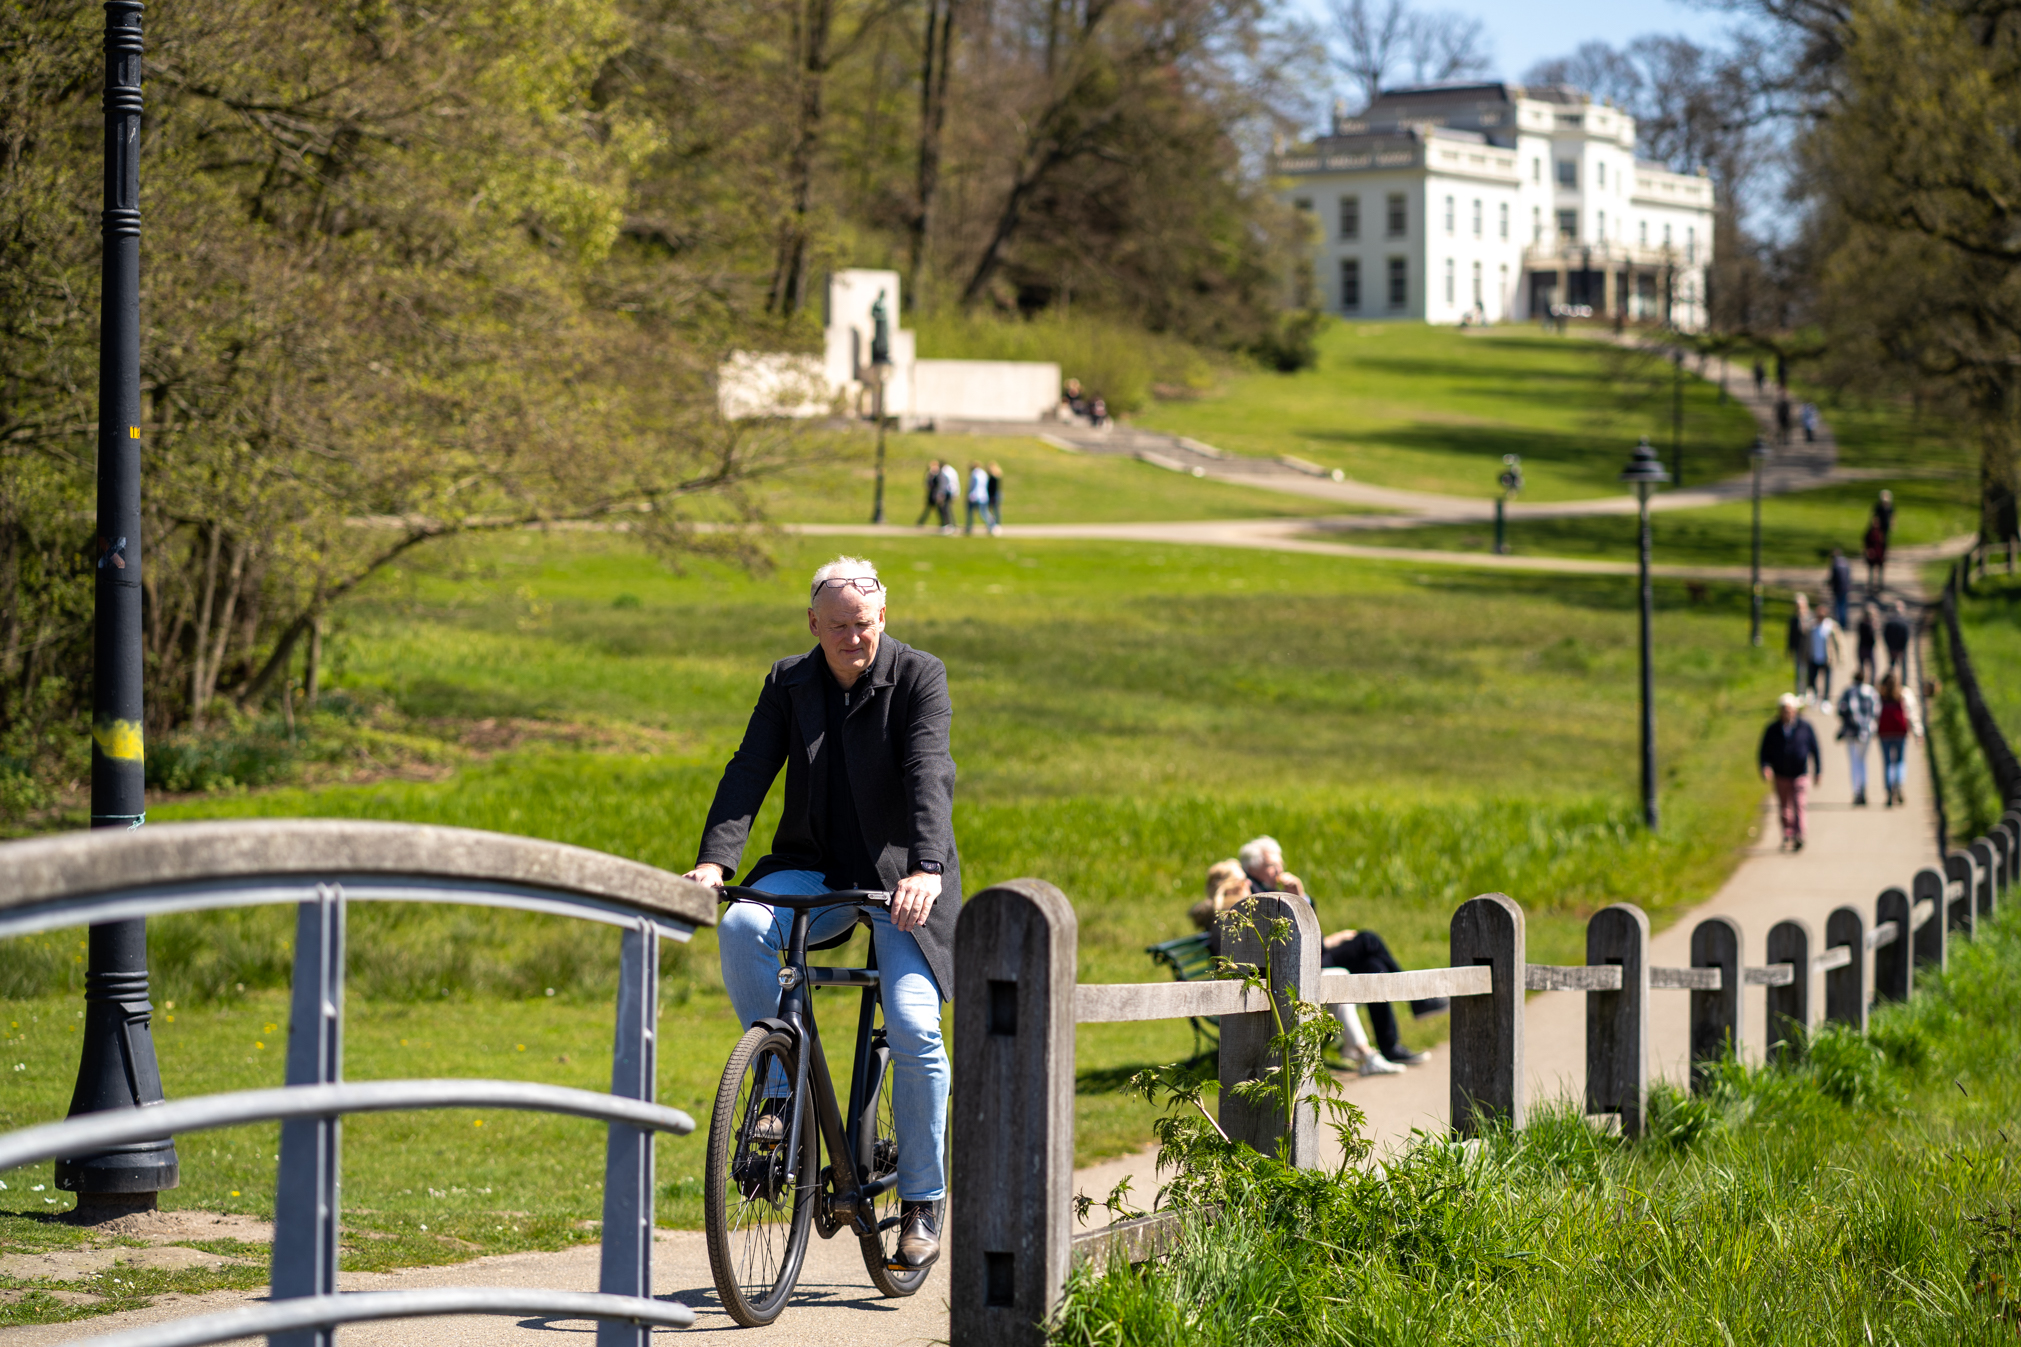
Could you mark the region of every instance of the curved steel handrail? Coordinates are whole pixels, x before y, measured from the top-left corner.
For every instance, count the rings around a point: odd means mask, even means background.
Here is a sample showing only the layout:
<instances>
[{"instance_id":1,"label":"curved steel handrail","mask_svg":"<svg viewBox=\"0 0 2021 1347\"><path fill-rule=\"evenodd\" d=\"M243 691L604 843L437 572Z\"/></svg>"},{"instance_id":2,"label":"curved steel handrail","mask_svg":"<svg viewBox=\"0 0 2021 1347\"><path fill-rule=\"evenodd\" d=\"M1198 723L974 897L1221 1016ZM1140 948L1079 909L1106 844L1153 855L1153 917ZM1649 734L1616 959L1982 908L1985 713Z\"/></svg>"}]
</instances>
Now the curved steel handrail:
<instances>
[{"instance_id":1,"label":"curved steel handrail","mask_svg":"<svg viewBox=\"0 0 2021 1347\"><path fill-rule=\"evenodd\" d=\"M282 1300L80 1340L79 1347L206 1347L231 1340L310 1328L392 1319L469 1314L524 1314L574 1318L614 1319L671 1328L688 1328L694 1323L694 1310L678 1302L606 1294L527 1288L451 1287L385 1292L363 1292Z\"/></svg>"},{"instance_id":2,"label":"curved steel handrail","mask_svg":"<svg viewBox=\"0 0 2021 1347\"><path fill-rule=\"evenodd\" d=\"M683 1111L620 1096L534 1082L483 1080L389 1080L284 1087L195 1097L146 1107L87 1114L0 1135L0 1171L70 1155L83 1154L175 1133L264 1122L368 1112L467 1107L543 1111L686 1135L695 1122Z\"/></svg>"},{"instance_id":3,"label":"curved steel handrail","mask_svg":"<svg viewBox=\"0 0 2021 1347\"><path fill-rule=\"evenodd\" d=\"M602 909L634 921L640 915L690 928L715 924L715 892L656 867L572 845L473 829L342 819L268 819L159 824L137 830L96 830L0 843L0 935L106 918L115 905L145 897L154 911L298 900L291 896L252 896L261 889L295 894L322 881L355 886L359 895L484 902L494 894L517 906L545 900L586 916ZM205 902L204 891L224 895Z\"/></svg>"}]
</instances>

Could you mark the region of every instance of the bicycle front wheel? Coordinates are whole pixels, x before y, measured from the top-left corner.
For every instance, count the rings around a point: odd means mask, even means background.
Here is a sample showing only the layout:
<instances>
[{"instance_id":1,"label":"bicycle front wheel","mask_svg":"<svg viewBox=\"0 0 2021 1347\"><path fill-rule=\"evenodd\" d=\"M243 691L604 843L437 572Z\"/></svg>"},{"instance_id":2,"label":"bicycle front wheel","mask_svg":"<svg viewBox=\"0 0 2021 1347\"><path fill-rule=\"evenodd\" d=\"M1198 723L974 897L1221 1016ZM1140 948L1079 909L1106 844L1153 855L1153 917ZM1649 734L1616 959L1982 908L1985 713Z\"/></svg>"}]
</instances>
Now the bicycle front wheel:
<instances>
[{"instance_id":1,"label":"bicycle front wheel","mask_svg":"<svg viewBox=\"0 0 2021 1347\"><path fill-rule=\"evenodd\" d=\"M796 1075L793 1039L781 1032L753 1027L739 1041L726 1064L713 1109L706 1166L705 1233L713 1280L724 1309L742 1327L763 1327L775 1321L789 1300L804 1260L814 1203L818 1153L817 1133L806 1101L791 1094Z\"/></svg>"}]
</instances>

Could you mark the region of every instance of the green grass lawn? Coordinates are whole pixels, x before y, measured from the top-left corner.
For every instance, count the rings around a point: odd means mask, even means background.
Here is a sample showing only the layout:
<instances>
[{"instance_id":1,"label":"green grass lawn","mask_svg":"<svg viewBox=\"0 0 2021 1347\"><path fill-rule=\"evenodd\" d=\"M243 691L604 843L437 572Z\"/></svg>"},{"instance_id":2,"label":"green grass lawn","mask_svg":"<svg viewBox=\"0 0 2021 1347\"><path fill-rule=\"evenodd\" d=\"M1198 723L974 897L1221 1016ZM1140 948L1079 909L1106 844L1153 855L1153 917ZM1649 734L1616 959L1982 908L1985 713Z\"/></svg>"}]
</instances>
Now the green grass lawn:
<instances>
[{"instance_id":1,"label":"green grass lawn","mask_svg":"<svg viewBox=\"0 0 2021 1347\"><path fill-rule=\"evenodd\" d=\"M887 439L887 519L894 524L913 525L925 507L924 470L930 458L954 461L965 485L971 462L997 463L1003 468L1005 519L1020 524L1293 517L1353 513L1352 507L1286 493L1205 481L1128 458L1076 453L1049 446L1036 439L928 433L892 434ZM868 430L820 435L821 460L766 483L763 497L768 517L790 523L862 523L870 520L875 492L875 433ZM963 506L957 501L954 512L957 525L963 522Z\"/></svg>"},{"instance_id":2,"label":"green grass lawn","mask_svg":"<svg viewBox=\"0 0 2021 1347\"><path fill-rule=\"evenodd\" d=\"M1659 585L1658 708L1666 827L1652 838L1637 821L1633 589L1611 579L1499 577L1293 555L1147 545L903 539L873 549L892 587L891 633L947 660L956 708L957 822L969 888L1024 874L1055 881L1077 904L1083 981L1155 979L1142 946L1183 932L1206 867L1258 832L1274 832L1317 897L1322 923L1379 929L1409 965L1442 964L1451 909L1473 893L1502 889L1525 904L1533 958L1577 962L1587 913L1618 898L1640 902L1658 921L1710 893L1730 869L1758 802L1749 749L1781 680L1780 662L1745 648L1744 595L1716 586L1696 605L1677 587ZM324 815L435 821L554 837L681 870L690 863L706 803L770 660L805 649L803 576L833 546L787 538L775 577L667 572L621 535L524 535L471 542L404 569L345 609L329 644L334 718L389 726L384 742L439 742L443 753L363 780L157 801L151 819ZM520 914L360 904L353 912L350 1076L523 1074L596 1088L607 1077L611 948L607 929ZM447 1257L579 1238L570 1222L596 1218L597 1129L539 1118L423 1114L351 1123L346 1202L356 1227L392 1236L353 1257ZM172 1095L276 1081L289 919L281 911L157 920L153 930L157 1003L177 1001L176 1022L161 1025L164 1078ZM0 1124L14 1127L60 1114L74 1061L71 936L0 945L0 1012L24 1024ZM663 992L663 1098L698 1109L735 1034L706 931L668 956ZM1143 1144L1150 1114L1107 1088L1124 1068L1186 1056L1192 1036L1183 1022L1082 1028L1077 1153L1083 1161ZM186 1141L185 1183L166 1203L268 1210L272 1128ZM699 1142L663 1141L661 1220L693 1224ZM472 749L506 724L543 726L617 747ZM6 1176L0 1209L45 1210L44 1174ZM1420 1043L1443 1034L1433 1019L1409 1027Z\"/></svg>"},{"instance_id":3,"label":"green grass lawn","mask_svg":"<svg viewBox=\"0 0 2021 1347\"><path fill-rule=\"evenodd\" d=\"M1762 559L1769 566L1817 565L1820 585L1833 547L1842 548L1854 564L1856 577L1864 577L1861 540L1879 488L1893 490L1898 508L1892 541L1899 547L1943 542L1976 529L1978 514L1976 481L1962 477L1902 477L1869 483L1853 483L1764 499L1762 507ZM1752 505L1743 502L1652 514L1652 550L1660 563L1747 566L1751 554ZM1519 554L1633 560L1638 552L1637 525L1633 516L1511 520L1507 531L1511 550ZM1494 543L1491 523L1323 534L1326 538L1380 546L1486 552Z\"/></svg>"},{"instance_id":4,"label":"green grass lawn","mask_svg":"<svg viewBox=\"0 0 2021 1347\"><path fill-rule=\"evenodd\" d=\"M1189 435L1232 451L1257 455L1293 454L1342 471L1357 481L1479 498L1494 496L1504 453L1522 455L1529 501L1567 500L1619 492L1617 474L1639 436L1646 435L1670 457L1672 369L1666 361L1587 338L1547 336L1524 324L1467 336L1456 328L1333 321L1322 333L1317 367L1294 374L1248 373L1229 376L1218 390L1196 400L1159 403L1136 418L1148 428ZM1695 473L1722 476L1744 471L1756 428L1751 415L1708 382L1684 379L1684 449Z\"/></svg>"}]
</instances>

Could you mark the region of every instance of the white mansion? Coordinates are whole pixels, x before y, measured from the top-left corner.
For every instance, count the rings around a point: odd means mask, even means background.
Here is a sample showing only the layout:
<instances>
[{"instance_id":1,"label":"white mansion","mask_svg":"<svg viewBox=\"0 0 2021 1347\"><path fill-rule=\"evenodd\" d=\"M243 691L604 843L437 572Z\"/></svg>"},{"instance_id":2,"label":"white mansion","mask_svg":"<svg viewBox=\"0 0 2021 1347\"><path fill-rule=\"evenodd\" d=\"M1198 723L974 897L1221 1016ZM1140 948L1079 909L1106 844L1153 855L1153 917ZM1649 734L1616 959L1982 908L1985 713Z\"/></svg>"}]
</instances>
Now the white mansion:
<instances>
[{"instance_id":1,"label":"white mansion","mask_svg":"<svg viewBox=\"0 0 2021 1347\"><path fill-rule=\"evenodd\" d=\"M1635 119L1575 89L1486 83L1385 91L1359 118L1336 117L1332 134L1272 157L1281 197L1316 217L1315 272L1326 308L1345 315L1451 323L1536 317L1559 305L1585 305L1596 315L1655 320L1694 330L1705 323L1705 274L1712 247L1714 196L1708 177L1678 174L1634 157Z\"/></svg>"}]
</instances>

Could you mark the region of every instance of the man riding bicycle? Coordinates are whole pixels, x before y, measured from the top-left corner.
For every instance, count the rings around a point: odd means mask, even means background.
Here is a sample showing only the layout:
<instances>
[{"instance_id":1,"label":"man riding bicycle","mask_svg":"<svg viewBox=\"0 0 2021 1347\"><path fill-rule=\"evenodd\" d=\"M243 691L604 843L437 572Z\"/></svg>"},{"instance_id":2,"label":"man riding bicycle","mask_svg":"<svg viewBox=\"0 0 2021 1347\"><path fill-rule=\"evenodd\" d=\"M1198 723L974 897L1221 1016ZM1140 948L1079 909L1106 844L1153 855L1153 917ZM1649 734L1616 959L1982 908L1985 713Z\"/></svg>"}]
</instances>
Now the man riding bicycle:
<instances>
[{"instance_id":1,"label":"man riding bicycle","mask_svg":"<svg viewBox=\"0 0 2021 1347\"><path fill-rule=\"evenodd\" d=\"M815 571L807 616L818 648L777 662L766 678L742 742L730 761L711 805L691 881L719 887L736 873L752 823L782 765L786 768L784 811L769 854L751 869L746 887L784 896L855 890L889 890L892 902L869 913L893 1069L893 1109L901 1219L898 1260L909 1269L929 1266L939 1255L937 1204L945 1197L943 1155L950 1068L940 1032L940 1004L952 987L954 931L962 894L951 812L955 767L949 751L951 708L943 663L885 635L885 588L868 560L842 556ZM743 901L728 907L718 931L723 979L739 1018L746 1026L779 1013L779 953L788 940L791 912ZM855 906L816 909L808 936L811 944L842 937L860 917Z\"/></svg>"}]
</instances>

